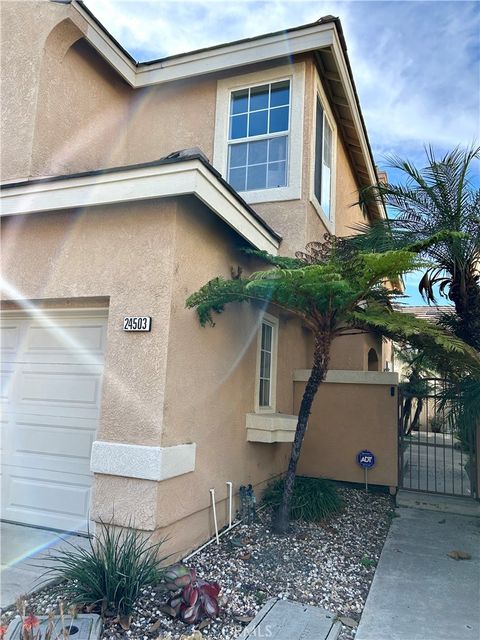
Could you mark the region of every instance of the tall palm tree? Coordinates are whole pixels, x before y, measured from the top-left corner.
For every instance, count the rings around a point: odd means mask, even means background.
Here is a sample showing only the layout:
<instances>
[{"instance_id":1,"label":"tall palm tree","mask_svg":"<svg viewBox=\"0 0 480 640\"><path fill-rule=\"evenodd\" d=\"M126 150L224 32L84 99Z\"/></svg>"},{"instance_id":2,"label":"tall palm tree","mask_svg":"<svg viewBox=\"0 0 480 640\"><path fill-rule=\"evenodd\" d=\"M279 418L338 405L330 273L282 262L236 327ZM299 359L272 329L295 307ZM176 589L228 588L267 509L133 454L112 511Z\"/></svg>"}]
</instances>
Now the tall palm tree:
<instances>
[{"instance_id":1,"label":"tall palm tree","mask_svg":"<svg viewBox=\"0 0 480 640\"><path fill-rule=\"evenodd\" d=\"M351 239L356 246L368 251L383 251L393 249L407 249L415 251L423 256L431 263L425 270L419 282L419 289L427 303L434 303L436 286L440 294L453 302L455 313L443 318L444 323L471 346L480 351L480 189L473 184L473 163L480 158L480 147L465 149L459 147L439 159L430 146L426 150L427 164L420 170L410 162L393 155L387 164L402 173L406 179L404 184L379 183L362 190L361 201L363 205L372 200L380 200L393 210L392 218L357 227L364 233Z\"/></svg>"}]
</instances>

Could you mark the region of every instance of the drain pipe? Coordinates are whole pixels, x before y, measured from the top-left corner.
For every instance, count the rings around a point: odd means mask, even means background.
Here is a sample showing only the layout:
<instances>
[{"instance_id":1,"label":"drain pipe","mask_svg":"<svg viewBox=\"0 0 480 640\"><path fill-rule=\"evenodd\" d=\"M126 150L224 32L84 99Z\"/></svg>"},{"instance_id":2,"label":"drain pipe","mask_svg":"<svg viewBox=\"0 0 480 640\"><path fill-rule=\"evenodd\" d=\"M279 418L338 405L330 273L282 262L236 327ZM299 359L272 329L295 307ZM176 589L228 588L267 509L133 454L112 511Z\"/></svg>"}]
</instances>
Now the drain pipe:
<instances>
[{"instance_id":1,"label":"drain pipe","mask_svg":"<svg viewBox=\"0 0 480 640\"><path fill-rule=\"evenodd\" d=\"M228 488L229 510L229 521L228 519L229 524L228 528L230 529L232 526L232 514L233 492L233 484L231 481L227 481L226 484Z\"/></svg>"},{"instance_id":2,"label":"drain pipe","mask_svg":"<svg viewBox=\"0 0 480 640\"><path fill-rule=\"evenodd\" d=\"M212 504L213 515L215 531L215 536L217 544L218 545L219 545L219 541L218 524L216 511L215 496L215 491L214 489L210 489L211 500Z\"/></svg>"},{"instance_id":3,"label":"drain pipe","mask_svg":"<svg viewBox=\"0 0 480 640\"><path fill-rule=\"evenodd\" d=\"M187 556L183 558L182 562L186 562L199 553L214 542L217 541L218 545L217 537L215 536L209 540L198 548L192 552ZM242 519L234 523L230 526L218 534L218 538L220 538L224 535L237 527L245 521ZM257 508L257 512L262 511L268 506L266 504L262 504Z\"/></svg>"},{"instance_id":4,"label":"drain pipe","mask_svg":"<svg viewBox=\"0 0 480 640\"><path fill-rule=\"evenodd\" d=\"M232 525L233 513L233 483L227 480L226 484L228 488L228 498L229 502L228 507L228 526L226 529L219 533L218 528L218 523L216 511L215 496L215 490L210 488L210 493L212 505L215 531L215 536L208 541L182 560L186 561L209 545L215 541L219 546L219 538L241 523L241 520Z\"/></svg>"}]
</instances>

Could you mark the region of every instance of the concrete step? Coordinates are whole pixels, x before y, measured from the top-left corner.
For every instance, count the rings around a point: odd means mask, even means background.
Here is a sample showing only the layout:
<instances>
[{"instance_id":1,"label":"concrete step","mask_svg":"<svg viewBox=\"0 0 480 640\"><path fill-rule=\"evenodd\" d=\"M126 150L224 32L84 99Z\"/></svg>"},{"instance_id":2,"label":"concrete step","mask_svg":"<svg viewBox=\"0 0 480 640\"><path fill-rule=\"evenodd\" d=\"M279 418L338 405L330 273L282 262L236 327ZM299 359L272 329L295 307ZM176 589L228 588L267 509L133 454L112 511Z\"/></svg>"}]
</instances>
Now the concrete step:
<instances>
[{"instance_id":1,"label":"concrete step","mask_svg":"<svg viewBox=\"0 0 480 640\"><path fill-rule=\"evenodd\" d=\"M334 614L322 608L291 601L272 598L264 606L236 640L253 640L257 638L271 638L277 640L301 640L305 639L312 640L337 640L341 630L341 623L337 621Z\"/></svg>"},{"instance_id":2,"label":"concrete step","mask_svg":"<svg viewBox=\"0 0 480 640\"><path fill-rule=\"evenodd\" d=\"M422 509L453 514L480 517L480 502L471 498L459 496L449 496L438 494L434 494L404 490L399 490L396 496L396 502L397 506L402 507Z\"/></svg>"}]
</instances>

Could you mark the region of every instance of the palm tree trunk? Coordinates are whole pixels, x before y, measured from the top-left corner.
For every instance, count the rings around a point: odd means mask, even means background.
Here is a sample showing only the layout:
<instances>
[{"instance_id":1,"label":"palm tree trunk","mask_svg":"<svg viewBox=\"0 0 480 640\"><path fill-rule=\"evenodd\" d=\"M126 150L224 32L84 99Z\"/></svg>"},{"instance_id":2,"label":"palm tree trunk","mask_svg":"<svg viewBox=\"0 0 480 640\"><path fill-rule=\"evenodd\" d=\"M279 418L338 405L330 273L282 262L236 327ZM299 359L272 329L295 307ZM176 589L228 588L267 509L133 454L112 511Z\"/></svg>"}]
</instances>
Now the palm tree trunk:
<instances>
[{"instance_id":1,"label":"palm tree trunk","mask_svg":"<svg viewBox=\"0 0 480 640\"><path fill-rule=\"evenodd\" d=\"M412 397L407 397L404 402L402 410L403 431L405 435L409 435L411 431L411 425L409 422L411 416L412 402Z\"/></svg>"},{"instance_id":2,"label":"palm tree trunk","mask_svg":"<svg viewBox=\"0 0 480 640\"><path fill-rule=\"evenodd\" d=\"M480 285L474 276L463 278L461 273L457 273L452 282L449 292L449 298L454 302L455 308L458 318L458 326L456 334L466 342L478 350L480 350Z\"/></svg>"},{"instance_id":3,"label":"palm tree trunk","mask_svg":"<svg viewBox=\"0 0 480 640\"><path fill-rule=\"evenodd\" d=\"M303 441L307 427L313 401L320 384L324 381L328 368L331 340L331 331L323 331L315 334L315 341L314 360L310 375L305 388L300 407L294 441L292 445L291 454L285 480L282 501L273 516L272 527L275 533L284 534L288 531L290 504L293 492L297 466Z\"/></svg>"},{"instance_id":4,"label":"palm tree trunk","mask_svg":"<svg viewBox=\"0 0 480 640\"><path fill-rule=\"evenodd\" d=\"M411 427L411 431L414 430L419 430L419 427L420 417L423 407L423 400L421 397L417 397L417 404L412 423Z\"/></svg>"}]
</instances>

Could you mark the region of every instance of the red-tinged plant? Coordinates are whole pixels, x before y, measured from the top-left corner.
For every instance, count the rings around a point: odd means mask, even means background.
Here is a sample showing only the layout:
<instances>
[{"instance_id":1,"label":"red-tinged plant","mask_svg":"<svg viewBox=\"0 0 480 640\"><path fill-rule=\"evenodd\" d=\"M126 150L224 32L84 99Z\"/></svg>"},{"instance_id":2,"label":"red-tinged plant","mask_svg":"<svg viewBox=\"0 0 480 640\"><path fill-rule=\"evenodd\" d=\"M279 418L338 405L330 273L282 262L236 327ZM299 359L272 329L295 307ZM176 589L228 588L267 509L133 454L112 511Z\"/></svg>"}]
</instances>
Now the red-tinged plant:
<instances>
[{"instance_id":1,"label":"red-tinged plant","mask_svg":"<svg viewBox=\"0 0 480 640\"><path fill-rule=\"evenodd\" d=\"M1 625L0 628L0 640L3 640L4 636L5 637L7 630L7 626L5 625Z\"/></svg>"},{"instance_id":2,"label":"red-tinged plant","mask_svg":"<svg viewBox=\"0 0 480 640\"><path fill-rule=\"evenodd\" d=\"M196 576L195 571L190 569L185 565L181 563L177 563L172 565L166 569L163 575L164 586L170 591L174 592L184 588L192 583Z\"/></svg>"},{"instance_id":3,"label":"red-tinged plant","mask_svg":"<svg viewBox=\"0 0 480 640\"><path fill-rule=\"evenodd\" d=\"M35 629L39 626L40 620L31 612L27 617L23 618L22 631L23 640L37 640L41 634L39 629L35 634Z\"/></svg>"},{"instance_id":4,"label":"red-tinged plant","mask_svg":"<svg viewBox=\"0 0 480 640\"><path fill-rule=\"evenodd\" d=\"M170 612L172 616L177 617L187 624L195 624L206 618L216 618L219 613L218 597L220 592L220 586L215 582L209 582L196 577L196 573L194 569L189 569L185 565L181 565L181 570L178 565L174 565L173 572L177 572L181 581L188 583L181 588L176 587L175 592L168 602ZM190 579L188 580L184 569L187 569ZM179 583L172 579L171 584L175 585Z\"/></svg>"}]
</instances>

